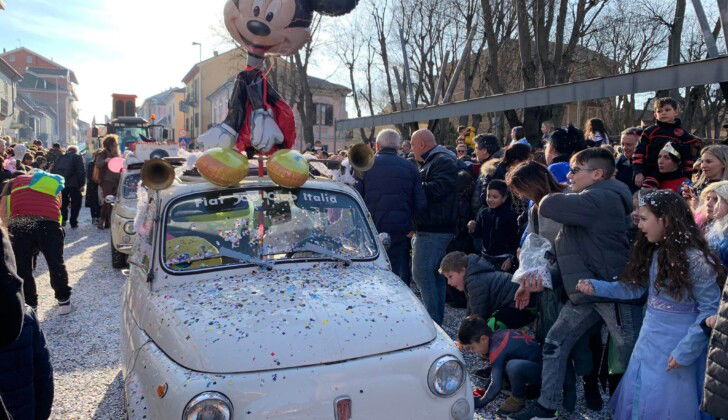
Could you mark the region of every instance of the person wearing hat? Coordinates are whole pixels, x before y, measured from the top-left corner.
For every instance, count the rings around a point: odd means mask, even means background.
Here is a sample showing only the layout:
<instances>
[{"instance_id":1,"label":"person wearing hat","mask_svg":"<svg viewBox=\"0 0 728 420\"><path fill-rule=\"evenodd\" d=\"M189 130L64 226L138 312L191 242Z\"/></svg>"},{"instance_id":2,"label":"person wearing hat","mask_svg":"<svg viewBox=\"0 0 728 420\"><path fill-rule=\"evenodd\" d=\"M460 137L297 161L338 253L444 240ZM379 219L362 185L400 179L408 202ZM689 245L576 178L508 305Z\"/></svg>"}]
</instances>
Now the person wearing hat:
<instances>
[{"instance_id":1,"label":"person wearing hat","mask_svg":"<svg viewBox=\"0 0 728 420\"><path fill-rule=\"evenodd\" d=\"M646 177L644 187L671 190L675 192L680 192L684 183L689 183L689 179L685 177L682 168L683 154L679 151L680 145L673 142L667 142L659 153L658 160L659 180L651 177Z\"/></svg>"}]
</instances>

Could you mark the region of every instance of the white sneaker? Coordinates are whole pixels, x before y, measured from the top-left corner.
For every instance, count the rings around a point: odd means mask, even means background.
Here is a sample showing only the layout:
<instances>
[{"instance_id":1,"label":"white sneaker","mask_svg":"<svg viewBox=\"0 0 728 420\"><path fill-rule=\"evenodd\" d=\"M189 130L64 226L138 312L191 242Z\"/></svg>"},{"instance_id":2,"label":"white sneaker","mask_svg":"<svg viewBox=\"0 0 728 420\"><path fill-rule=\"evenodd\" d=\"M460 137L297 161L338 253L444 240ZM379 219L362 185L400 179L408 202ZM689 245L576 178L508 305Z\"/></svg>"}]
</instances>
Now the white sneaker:
<instances>
[{"instance_id":1,"label":"white sneaker","mask_svg":"<svg viewBox=\"0 0 728 420\"><path fill-rule=\"evenodd\" d=\"M65 301L61 302L59 301L57 306L58 306L60 315L67 315L73 312L75 308L74 308L69 299Z\"/></svg>"}]
</instances>

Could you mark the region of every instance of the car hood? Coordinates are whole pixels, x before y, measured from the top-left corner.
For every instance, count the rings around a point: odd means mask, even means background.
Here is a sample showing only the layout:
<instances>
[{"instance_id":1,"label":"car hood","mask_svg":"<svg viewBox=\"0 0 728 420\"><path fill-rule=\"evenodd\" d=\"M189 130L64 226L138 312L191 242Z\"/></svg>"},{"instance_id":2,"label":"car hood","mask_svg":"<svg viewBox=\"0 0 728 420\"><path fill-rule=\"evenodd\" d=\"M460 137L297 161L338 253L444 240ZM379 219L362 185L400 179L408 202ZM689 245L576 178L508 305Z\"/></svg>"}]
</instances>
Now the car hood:
<instances>
[{"instance_id":1,"label":"car hood","mask_svg":"<svg viewBox=\"0 0 728 420\"><path fill-rule=\"evenodd\" d=\"M409 348L432 341L436 336L435 326L422 304L392 271L369 267L336 268L333 264L323 264L308 270L277 270L241 275L229 275L184 282L177 287L173 285L153 292L146 314L142 318L143 328L168 356L184 367L198 371L220 373L249 372L298 367L336 362Z\"/></svg>"}]
</instances>

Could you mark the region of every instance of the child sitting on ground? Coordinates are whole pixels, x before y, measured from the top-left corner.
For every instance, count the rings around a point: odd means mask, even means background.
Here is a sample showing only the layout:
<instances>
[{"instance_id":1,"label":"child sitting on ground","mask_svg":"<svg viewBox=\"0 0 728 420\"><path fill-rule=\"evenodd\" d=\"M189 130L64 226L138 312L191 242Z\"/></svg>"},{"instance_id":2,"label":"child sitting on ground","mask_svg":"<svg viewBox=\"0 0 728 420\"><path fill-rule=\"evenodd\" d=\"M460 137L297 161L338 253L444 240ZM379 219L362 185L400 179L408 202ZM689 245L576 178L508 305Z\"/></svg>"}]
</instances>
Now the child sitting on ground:
<instances>
[{"instance_id":1,"label":"child sitting on ground","mask_svg":"<svg viewBox=\"0 0 728 420\"><path fill-rule=\"evenodd\" d=\"M532 312L527 308L520 310L515 307L515 294L518 289L519 285L512 282L512 274L499 272L489 261L475 254L469 255L458 251L447 254L442 260L439 271L446 278L449 285L466 294L468 315L477 315L489 321L492 329L520 328L529 324L534 318Z\"/></svg>"},{"instance_id":2,"label":"child sitting on ground","mask_svg":"<svg viewBox=\"0 0 728 420\"><path fill-rule=\"evenodd\" d=\"M513 210L510 201L510 194L506 182L501 180L493 180L487 185L486 206L481 208L475 220L471 220L468 224L468 230L474 238L482 240L481 255L502 271L511 271L520 239L517 220L517 216Z\"/></svg>"},{"instance_id":3,"label":"child sitting on ground","mask_svg":"<svg viewBox=\"0 0 728 420\"><path fill-rule=\"evenodd\" d=\"M508 415L520 411L523 407L527 398L538 396L541 380L541 346L530 336L519 331L510 329L493 332L488 326L484 319L476 315L471 315L463 320L458 331L458 340L464 349L488 358L489 363L492 368L490 385L482 397L475 397L475 409L485 407L497 397L502 388L504 373L508 378L511 389L511 396L498 408L497 415Z\"/></svg>"}]
</instances>

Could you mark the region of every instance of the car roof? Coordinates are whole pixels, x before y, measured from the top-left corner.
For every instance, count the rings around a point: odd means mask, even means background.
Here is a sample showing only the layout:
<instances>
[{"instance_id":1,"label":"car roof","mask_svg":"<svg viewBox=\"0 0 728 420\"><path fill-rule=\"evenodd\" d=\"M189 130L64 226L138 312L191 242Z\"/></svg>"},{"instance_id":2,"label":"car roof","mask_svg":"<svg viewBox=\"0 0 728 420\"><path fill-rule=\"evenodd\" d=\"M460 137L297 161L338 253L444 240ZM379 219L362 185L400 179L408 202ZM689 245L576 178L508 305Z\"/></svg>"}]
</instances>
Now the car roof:
<instances>
[{"instance_id":1,"label":"car roof","mask_svg":"<svg viewBox=\"0 0 728 420\"><path fill-rule=\"evenodd\" d=\"M163 201L168 201L180 196L209 191L221 191L239 188L257 188L280 187L267 176L261 177L249 176L237 185L232 187L221 187L208 182L201 178L196 179L192 181L182 181L178 178L170 187L160 192L160 195ZM339 192L352 195L355 190L345 184L323 178L316 178L307 181L301 188L308 188Z\"/></svg>"}]
</instances>

